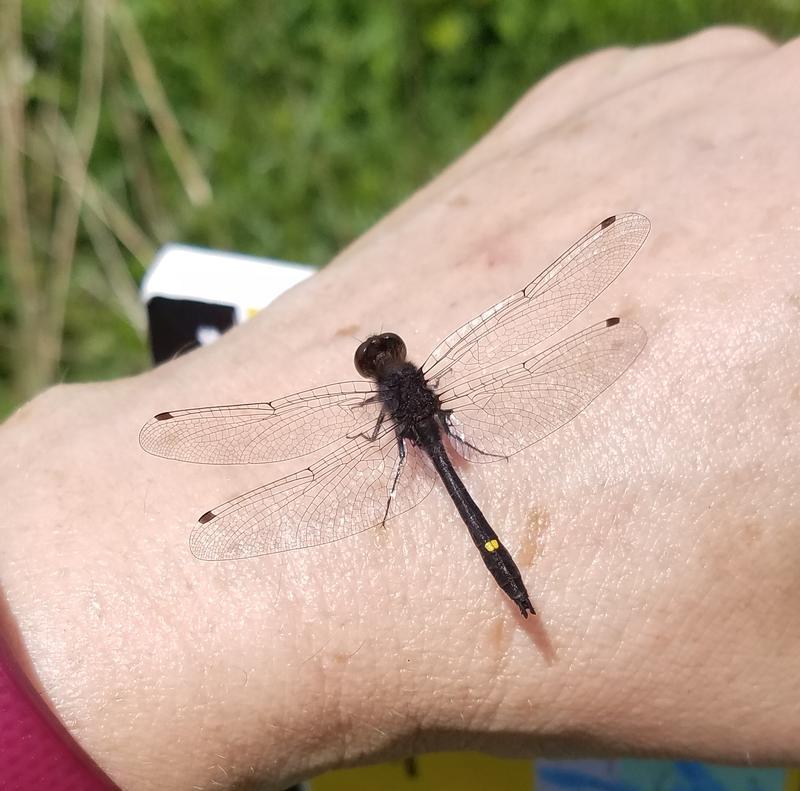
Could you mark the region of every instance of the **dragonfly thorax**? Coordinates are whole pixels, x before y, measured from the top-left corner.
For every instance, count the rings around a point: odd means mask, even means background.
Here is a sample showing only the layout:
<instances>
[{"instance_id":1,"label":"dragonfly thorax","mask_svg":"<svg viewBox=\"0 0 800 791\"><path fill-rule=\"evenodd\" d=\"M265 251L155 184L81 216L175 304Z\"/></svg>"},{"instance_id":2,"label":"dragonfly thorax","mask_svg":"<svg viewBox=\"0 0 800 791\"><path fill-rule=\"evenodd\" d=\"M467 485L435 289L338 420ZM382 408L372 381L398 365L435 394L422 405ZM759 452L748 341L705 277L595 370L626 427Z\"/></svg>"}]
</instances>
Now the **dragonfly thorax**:
<instances>
[{"instance_id":1,"label":"dragonfly thorax","mask_svg":"<svg viewBox=\"0 0 800 791\"><path fill-rule=\"evenodd\" d=\"M435 416L441 410L438 396L428 384L421 369L412 363L406 362L387 369L378 380L378 392L380 398L402 433L408 434L411 427Z\"/></svg>"}]
</instances>

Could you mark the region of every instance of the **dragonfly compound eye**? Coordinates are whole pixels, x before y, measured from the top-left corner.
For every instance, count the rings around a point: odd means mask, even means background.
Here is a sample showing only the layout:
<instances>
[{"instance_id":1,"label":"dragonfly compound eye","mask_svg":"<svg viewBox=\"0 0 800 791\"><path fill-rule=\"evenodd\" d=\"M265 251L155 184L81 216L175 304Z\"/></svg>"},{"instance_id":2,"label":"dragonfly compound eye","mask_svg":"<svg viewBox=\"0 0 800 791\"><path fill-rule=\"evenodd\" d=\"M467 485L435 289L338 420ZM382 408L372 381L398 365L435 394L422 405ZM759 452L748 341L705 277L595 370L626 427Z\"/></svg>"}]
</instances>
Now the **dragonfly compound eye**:
<instances>
[{"instance_id":1,"label":"dragonfly compound eye","mask_svg":"<svg viewBox=\"0 0 800 791\"><path fill-rule=\"evenodd\" d=\"M388 356L396 360L405 361L406 357L406 345L400 336L394 333L383 333L380 337L382 347Z\"/></svg>"},{"instance_id":2,"label":"dragonfly compound eye","mask_svg":"<svg viewBox=\"0 0 800 791\"><path fill-rule=\"evenodd\" d=\"M354 364L356 369L360 375L366 378L374 378L376 375L376 357L381 351L380 336L370 336L368 339L360 344L357 349L354 356Z\"/></svg>"}]
</instances>

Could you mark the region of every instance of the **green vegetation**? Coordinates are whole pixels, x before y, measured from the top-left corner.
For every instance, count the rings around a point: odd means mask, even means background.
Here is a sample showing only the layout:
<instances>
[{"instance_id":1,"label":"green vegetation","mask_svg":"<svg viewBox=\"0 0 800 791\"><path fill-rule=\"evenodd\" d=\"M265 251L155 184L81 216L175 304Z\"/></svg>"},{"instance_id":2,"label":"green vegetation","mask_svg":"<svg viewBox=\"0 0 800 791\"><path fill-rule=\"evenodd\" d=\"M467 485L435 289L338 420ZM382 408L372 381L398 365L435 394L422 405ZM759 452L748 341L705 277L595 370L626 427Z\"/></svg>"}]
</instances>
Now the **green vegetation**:
<instances>
[{"instance_id":1,"label":"green vegetation","mask_svg":"<svg viewBox=\"0 0 800 791\"><path fill-rule=\"evenodd\" d=\"M0 416L49 381L108 378L139 370L147 365L142 312L136 301L136 283L154 250L164 241L173 240L321 264L480 137L528 87L549 71L580 54L609 45L665 41L717 23L750 24L782 41L800 32L800 0L664 0L647 4L630 0L390 0L366 4L357 0L218 0L211 2L128 0L7 0L0 13L2 187L0 209L4 220L0 248ZM27 187L24 196L14 186L15 173Z\"/></svg>"}]
</instances>

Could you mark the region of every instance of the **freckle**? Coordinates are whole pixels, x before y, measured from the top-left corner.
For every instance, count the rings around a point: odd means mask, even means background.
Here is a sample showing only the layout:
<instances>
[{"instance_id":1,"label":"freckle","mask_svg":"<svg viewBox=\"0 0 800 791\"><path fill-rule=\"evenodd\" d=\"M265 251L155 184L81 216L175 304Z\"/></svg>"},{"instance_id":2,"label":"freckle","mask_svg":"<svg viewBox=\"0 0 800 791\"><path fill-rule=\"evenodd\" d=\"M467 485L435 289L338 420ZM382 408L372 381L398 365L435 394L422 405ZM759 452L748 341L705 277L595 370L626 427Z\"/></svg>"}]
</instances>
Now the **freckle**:
<instances>
[{"instance_id":1,"label":"freckle","mask_svg":"<svg viewBox=\"0 0 800 791\"><path fill-rule=\"evenodd\" d=\"M744 542L747 547L752 547L758 544L764 533L764 526L760 522L753 520L748 520L741 523L739 528Z\"/></svg>"},{"instance_id":2,"label":"freckle","mask_svg":"<svg viewBox=\"0 0 800 791\"><path fill-rule=\"evenodd\" d=\"M527 513L525 529L521 538L520 547L518 558L522 566L527 567L531 566L534 560L539 553L539 546L544 534L549 528L551 524L550 515L546 510L532 509Z\"/></svg>"},{"instance_id":3,"label":"freckle","mask_svg":"<svg viewBox=\"0 0 800 791\"><path fill-rule=\"evenodd\" d=\"M459 194L451 198L447 201L447 205L454 207L462 207L466 206L470 204L470 200L463 194Z\"/></svg>"},{"instance_id":4,"label":"freckle","mask_svg":"<svg viewBox=\"0 0 800 791\"><path fill-rule=\"evenodd\" d=\"M570 123L565 123L559 130L559 135L562 139L567 136L571 137L576 136L588 129L590 125L587 121L582 119L583 120L577 120Z\"/></svg>"},{"instance_id":5,"label":"freckle","mask_svg":"<svg viewBox=\"0 0 800 791\"><path fill-rule=\"evenodd\" d=\"M692 141L697 149L697 150L701 151L706 152L715 148L715 144L709 138L703 137L697 137Z\"/></svg>"},{"instance_id":6,"label":"freckle","mask_svg":"<svg viewBox=\"0 0 800 791\"><path fill-rule=\"evenodd\" d=\"M334 337L351 337L356 334L359 330L359 325L355 324L351 324L343 327L339 329L334 333Z\"/></svg>"}]
</instances>

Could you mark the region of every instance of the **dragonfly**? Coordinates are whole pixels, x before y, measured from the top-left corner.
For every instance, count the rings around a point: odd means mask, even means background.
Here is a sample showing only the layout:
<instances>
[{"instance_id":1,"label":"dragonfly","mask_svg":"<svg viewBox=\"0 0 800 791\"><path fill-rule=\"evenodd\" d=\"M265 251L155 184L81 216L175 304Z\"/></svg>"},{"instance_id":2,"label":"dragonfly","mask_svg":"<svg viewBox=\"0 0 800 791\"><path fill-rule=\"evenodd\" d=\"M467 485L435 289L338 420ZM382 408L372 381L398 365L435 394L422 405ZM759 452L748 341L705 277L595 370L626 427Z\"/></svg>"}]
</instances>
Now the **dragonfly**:
<instances>
[{"instance_id":1,"label":"dragonfly","mask_svg":"<svg viewBox=\"0 0 800 791\"><path fill-rule=\"evenodd\" d=\"M602 320L539 350L542 343L565 327L619 276L645 241L651 224L642 214L626 213L604 219L525 287L491 307L447 336L420 367L409 361L402 337L389 331L369 336L355 351L354 365L362 379L317 387L271 401L173 410L158 413L143 426L139 438L142 449L153 455L188 462L219 465L268 463L298 458L324 450L322 457L299 471L260 486L204 513L190 533L189 548L197 558L219 562L321 546L381 525L419 505L439 481L450 496L490 574L524 617L536 613L517 564L470 494L454 466L452 453L471 463L491 463L510 458L570 422L627 370L646 344L646 332L634 321L618 317Z\"/></svg>"}]
</instances>

